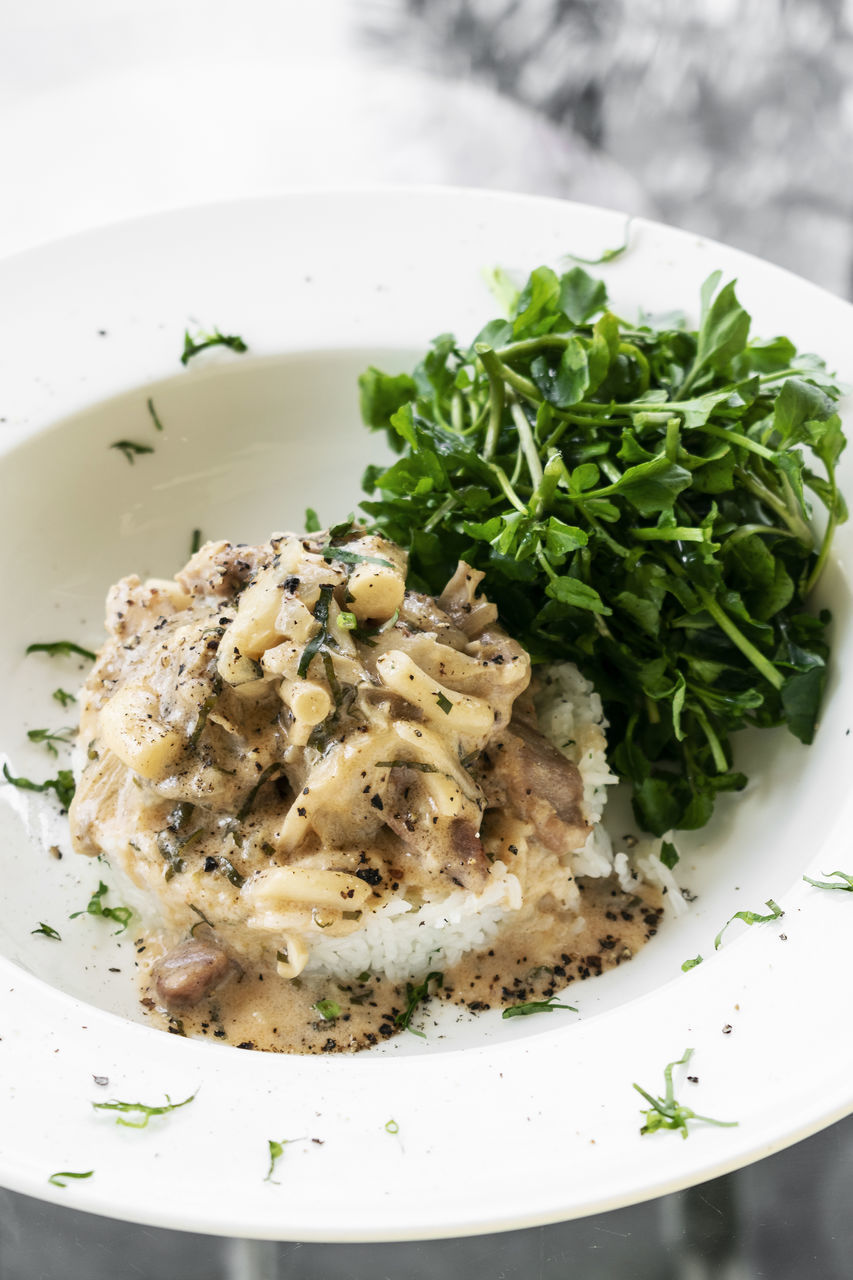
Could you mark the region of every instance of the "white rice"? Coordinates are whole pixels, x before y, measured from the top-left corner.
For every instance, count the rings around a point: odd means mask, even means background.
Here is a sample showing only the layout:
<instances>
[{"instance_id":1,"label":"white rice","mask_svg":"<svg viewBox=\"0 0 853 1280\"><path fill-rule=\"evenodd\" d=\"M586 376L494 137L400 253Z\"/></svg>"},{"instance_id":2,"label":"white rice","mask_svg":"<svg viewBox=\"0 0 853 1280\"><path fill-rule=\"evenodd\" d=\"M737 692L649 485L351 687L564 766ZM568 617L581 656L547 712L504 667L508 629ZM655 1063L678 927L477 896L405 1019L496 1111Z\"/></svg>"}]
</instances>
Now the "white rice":
<instances>
[{"instance_id":1,"label":"white rice","mask_svg":"<svg viewBox=\"0 0 853 1280\"><path fill-rule=\"evenodd\" d=\"M344 938L322 938L312 941L306 972L353 978L366 971L381 973L396 982L423 976L428 969L454 965L467 952L485 947L495 935L506 916L521 906L521 888L517 878L498 861L492 868L491 884L479 895L458 888L440 900L425 902L416 912L402 896L393 899L374 912L365 928Z\"/></svg>"}]
</instances>

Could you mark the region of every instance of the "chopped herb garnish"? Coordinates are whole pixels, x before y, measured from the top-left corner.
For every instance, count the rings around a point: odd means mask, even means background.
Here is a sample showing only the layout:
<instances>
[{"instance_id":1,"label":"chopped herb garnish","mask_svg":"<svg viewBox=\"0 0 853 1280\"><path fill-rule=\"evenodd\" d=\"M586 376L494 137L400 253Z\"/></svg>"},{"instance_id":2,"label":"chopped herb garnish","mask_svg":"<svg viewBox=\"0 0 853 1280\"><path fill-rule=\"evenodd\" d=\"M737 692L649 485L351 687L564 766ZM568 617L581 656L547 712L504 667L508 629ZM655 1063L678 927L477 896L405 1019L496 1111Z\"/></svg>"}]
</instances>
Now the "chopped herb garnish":
<instances>
[{"instance_id":1,"label":"chopped herb garnish","mask_svg":"<svg viewBox=\"0 0 853 1280\"><path fill-rule=\"evenodd\" d=\"M189 331L185 331L183 352L180 358L181 364L186 366L191 358L206 349L217 346L224 346L237 353L244 353L249 349L242 338L236 335L223 335L215 328L212 334L200 331L195 338L191 337Z\"/></svg>"},{"instance_id":2,"label":"chopped herb garnish","mask_svg":"<svg viewBox=\"0 0 853 1280\"><path fill-rule=\"evenodd\" d=\"M313 610L313 616L319 625L318 629L305 646L298 665L297 672L300 678L305 678L307 674L313 659L324 647L328 642L329 638L327 629L328 623L329 608L334 588L332 584L324 584L320 586L318 599Z\"/></svg>"},{"instance_id":3,"label":"chopped herb garnish","mask_svg":"<svg viewBox=\"0 0 853 1280\"><path fill-rule=\"evenodd\" d=\"M155 409L152 397L147 399L147 408L156 430L163 432L163 426Z\"/></svg>"},{"instance_id":4,"label":"chopped herb garnish","mask_svg":"<svg viewBox=\"0 0 853 1280\"><path fill-rule=\"evenodd\" d=\"M307 533L319 532L322 528L321 522L317 513L313 508L307 507L305 511L304 526Z\"/></svg>"},{"instance_id":5,"label":"chopped herb garnish","mask_svg":"<svg viewBox=\"0 0 853 1280\"><path fill-rule=\"evenodd\" d=\"M661 837L672 828L699 829L708 821L719 793L742 789L747 779L732 763L732 736L739 728L784 725L803 743L813 739L826 680L828 613L809 614L807 600L826 562L834 529L847 515L835 473L845 442L837 407L842 389L816 356L798 354L789 340L756 341L732 285L714 273L702 287L699 325L692 332L678 319L623 321L609 309L606 285L577 266L561 274L540 266L510 299L510 317L491 320L469 346L444 333L409 377L369 369L360 379L362 415L368 427L386 431L400 456L391 466L369 466L362 482L374 528L408 550L411 585L439 595L461 559L485 573L488 593L507 629L538 662L571 659L602 695L615 771L632 784L635 816L641 827ZM809 519L812 498L827 510L816 532Z\"/></svg>"},{"instance_id":6,"label":"chopped herb garnish","mask_svg":"<svg viewBox=\"0 0 853 1280\"><path fill-rule=\"evenodd\" d=\"M453 702L445 696L441 691L435 691L434 696L436 697L437 707L445 714L449 714L453 708Z\"/></svg>"},{"instance_id":7,"label":"chopped herb garnish","mask_svg":"<svg viewBox=\"0 0 853 1280\"><path fill-rule=\"evenodd\" d=\"M293 1140L284 1139L280 1141L268 1140L269 1154L269 1168L264 1181L273 1183L275 1185L281 1185L272 1177L277 1161L283 1156L285 1146Z\"/></svg>"},{"instance_id":8,"label":"chopped herb garnish","mask_svg":"<svg viewBox=\"0 0 853 1280\"><path fill-rule=\"evenodd\" d=\"M628 248L631 219L628 219L625 229L625 235L622 245L606 249L596 258L586 258L570 253L565 256L576 263L590 266L594 266L606 264L622 256Z\"/></svg>"},{"instance_id":9,"label":"chopped herb garnish","mask_svg":"<svg viewBox=\"0 0 853 1280\"><path fill-rule=\"evenodd\" d=\"M245 877L239 872L225 855L220 855L215 858L219 870L233 885L239 889L245 884Z\"/></svg>"},{"instance_id":10,"label":"chopped herb garnish","mask_svg":"<svg viewBox=\"0 0 853 1280\"><path fill-rule=\"evenodd\" d=\"M679 861L679 855L675 846L671 842L663 841L660 852L659 857L664 866L670 870L674 868Z\"/></svg>"},{"instance_id":11,"label":"chopped herb garnish","mask_svg":"<svg viewBox=\"0 0 853 1280\"><path fill-rule=\"evenodd\" d=\"M188 742L189 751L194 751L206 725L209 714L215 705L221 693L222 687L221 678L217 674L214 678L210 692L200 706L195 726ZM219 631L218 627L211 630Z\"/></svg>"},{"instance_id":12,"label":"chopped herb garnish","mask_svg":"<svg viewBox=\"0 0 853 1280\"><path fill-rule=\"evenodd\" d=\"M31 930L31 934L40 934L55 940L61 940L61 934L51 926L40 921L38 928Z\"/></svg>"},{"instance_id":13,"label":"chopped herb garnish","mask_svg":"<svg viewBox=\"0 0 853 1280\"><path fill-rule=\"evenodd\" d=\"M40 783L36 783L26 777L13 777L8 770L8 766L4 762L3 769L3 774L7 782L20 789L41 793L53 790L63 808L68 808L74 795L75 789L75 784L72 772L68 770L59 770L56 778L46 780Z\"/></svg>"},{"instance_id":14,"label":"chopped herb garnish","mask_svg":"<svg viewBox=\"0 0 853 1280\"><path fill-rule=\"evenodd\" d=\"M340 1016L341 1012L341 1006L334 1001L326 1000L319 1000L313 1006L324 1020L333 1020Z\"/></svg>"},{"instance_id":15,"label":"chopped herb garnish","mask_svg":"<svg viewBox=\"0 0 853 1280\"><path fill-rule=\"evenodd\" d=\"M244 821L250 812L261 788L274 776L282 771L284 765L280 762L273 762L265 768L248 794L243 804L236 815L236 820L239 824Z\"/></svg>"},{"instance_id":16,"label":"chopped herb garnish","mask_svg":"<svg viewBox=\"0 0 853 1280\"><path fill-rule=\"evenodd\" d=\"M159 832L157 836L157 845L159 850L168 864L166 879L171 879L174 874L183 872L185 868L185 863L182 855L190 844L198 840L203 834L204 829L200 828L182 839L178 832L167 828Z\"/></svg>"},{"instance_id":17,"label":"chopped herb garnish","mask_svg":"<svg viewBox=\"0 0 853 1280\"><path fill-rule=\"evenodd\" d=\"M375 647L375 641L371 638L392 629L396 623L399 616L399 608L388 620L373 627L363 627L359 625L356 615L350 612L342 612L338 614L337 625L343 629L349 631L355 639L369 647Z\"/></svg>"},{"instance_id":18,"label":"chopped herb garnish","mask_svg":"<svg viewBox=\"0 0 853 1280\"><path fill-rule=\"evenodd\" d=\"M406 992L407 1004L405 1010L397 1014L395 1018L395 1024L398 1028L407 1030L421 1038L425 1038L424 1033L411 1028L410 1023L417 1006L429 996L429 985L434 980L438 989L443 985L443 976L441 972L434 971L429 973L421 984L415 985L410 982L406 982Z\"/></svg>"},{"instance_id":19,"label":"chopped herb garnish","mask_svg":"<svg viewBox=\"0 0 853 1280\"><path fill-rule=\"evenodd\" d=\"M37 652L44 652L51 656L66 656L75 654L94 662L96 658L96 653L71 641L60 641L56 642L46 642L34 643L27 646L26 655Z\"/></svg>"},{"instance_id":20,"label":"chopped herb garnish","mask_svg":"<svg viewBox=\"0 0 853 1280\"><path fill-rule=\"evenodd\" d=\"M389 1134L395 1135L399 1133L399 1124L392 1118L387 1121L384 1127Z\"/></svg>"},{"instance_id":21,"label":"chopped herb garnish","mask_svg":"<svg viewBox=\"0 0 853 1280\"><path fill-rule=\"evenodd\" d=\"M681 966L682 971L686 972L695 967L703 962L703 958L701 954L700 954L683 962Z\"/></svg>"},{"instance_id":22,"label":"chopped herb garnish","mask_svg":"<svg viewBox=\"0 0 853 1280\"><path fill-rule=\"evenodd\" d=\"M557 1002L556 996L552 996L545 1000L533 1001L509 1006L503 1010L501 1018L505 1019L558 1010L565 1010L577 1012L577 1008L563 1004Z\"/></svg>"},{"instance_id":23,"label":"chopped herb garnish","mask_svg":"<svg viewBox=\"0 0 853 1280\"><path fill-rule=\"evenodd\" d=\"M72 727L55 732L45 729L32 729L27 732L27 737L31 742L44 744L52 756L58 755L55 743L60 743L64 745L70 745L76 731Z\"/></svg>"},{"instance_id":24,"label":"chopped herb garnish","mask_svg":"<svg viewBox=\"0 0 853 1280\"><path fill-rule=\"evenodd\" d=\"M197 528L192 531L190 543L190 555L192 556L198 552L202 544L202 534L201 530Z\"/></svg>"},{"instance_id":25,"label":"chopped herb garnish","mask_svg":"<svg viewBox=\"0 0 853 1280\"><path fill-rule=\"evenodd\" d=\"M63 708L67 708L72 703L76 702L75 696L61 688L57 688L53 692L52 696L54 700L58 701Z\"/></svg>"},{"instance_id":26,"label":"chopped herb garnish","mask_svg":"<svg viewBox=\"0 0 853 1280\"><path fill-rule=\"evenodd\" d=\"M337 561L350 566L362 563L369 563L394 569L392 563L386 559L368 555L364 555L350 551L344 548L327 545L320 549L323 558L328 562Z\"/></svg>"},{"instance_id":27,"label":"chopped herb garnish","mask_svg":"<svg viewBox=\"0 0 853 1280\"><path fill-rule=\"evenodd\" d=\"M720 1127L736 1127L738 1122L721 1121L697 1114L689 1108L683 1106L675 1100L672 1073L676 1066L685 1065L689 1062L694 1050L688 1047L680 1059L670 1063L664 1068L665 1086L665 1096L655 1098L634 1082L633 1086L650 1104L649 1109L643 1112L647 1120L640 1130L641 1134L653 1133L661 1129L680 1130L684 1139L688 1138L688 1121L699 1121Z\"/></svg>"},{"instance_id":28,"label":"chopped herb garnish","mask_svg":"<svg viewBox=\"0 0 853 1280\"><path fill-rule=\"evenodd\" d=\"M167 1103L160 1106L150 1106L140 1103L132 1103L120 1101L112 1101L101 1103L92 1103L93 1108L100 1111L115 1111L124 1114L135 1114L141 1116L139 1120L123 1119L122 1115L116 1116L116 1123L123 1126L141 1129L146 1128L151 1118L169 1113L187 1105L194 1100L196 1093L190 1096L181 1102L171 1103L170 1095L166 1094Z\"/></svg>"},{"instance_id":29,"label":"chopped herb garnish","mask_svg":"<svg viewBox=\"0 0 853 1280\"><path fill-rule=\"evenodd\" d=\"M190 927L190 935L194 936L195 930L203 924L213 929L214 925L194 903L190 902L187 906L201 918L194 924Z\"/></svg>"},{"instance_id":30,"label":"chopped herb garnish","mask_svg":"<svg viewBox=\"0 0 853 1280\"><path fill-rule=\"evenodd\" d=\"M819 881L803 875L803 880L814 887L830 890L838 890L842 891L853 892L853 875L838 870L828 873L822 873L823 875L837 878L836 882L826 881Z\"/></svg>"},{"instance_id":31,"label":"chopped herb garnish","mask_svg":"<svg viewBox=\"0 0 853 1280\"><path fill-rule=\"evenodd\" d=\"M59 1171L52 1174L48 1179L49 1183L60 1188L64 1188L67 1184L63 1179L87 1179L93 1176L94 1170L83 1172Z\"/></svg>"},{"instance_id":32,"label":"chopped herb garnish","mask_svg":"<svg viewBox=\"0 0 853 1280\"><path fill-rule=\"evenodd\" d=\"M125 931L133 915L132 910L126 906L115 906L104 905L102 900L108 892L108 888L105 883L99 882L98 889L94 891L90 900L85 909L72 914L69 918L74 919L87 914L113 920L120 924L117 934Z\"/></svg>"},{"instance_id":33,"label":"chopped herb garnish","mask_svg":"<svg viewBox=\"0 0 853 1280\"><path fill-rule=\"evenodd\" d=\"M770 914L761 914L746 910L737 912L730 918L716 936L715 941L715 949L719 949L723 935L730 924L737 920L741 921L750 926L756 924L770 922L779 918L785 914L774 900L770 899L765 903L770 909Z\"/></svg>"},{"instance_id":34,"label":"chopped herb garnish","mask_svg":"<svg viewBox=\"0 0 853 1280\"><path fill-rule=\"evenodd\" d=\"M112 443L109 447L121 451L130 464L134 464L136 456L153 453L154 447L129 440L121 440Z\"/></svg>"},{"instance_id":35,"label":"chopped herb garnish","mask_svg":"<svg viewBox=\"0 0 853 1280\"><path fill-rule=\"evenodd\" d=\"M401 759L388 761L380 761L376 762L376 767L392 769L401 768L407 768L426 773L435 773L439 771L436 766L428 763Z\"/></svg>"}]
</instances>

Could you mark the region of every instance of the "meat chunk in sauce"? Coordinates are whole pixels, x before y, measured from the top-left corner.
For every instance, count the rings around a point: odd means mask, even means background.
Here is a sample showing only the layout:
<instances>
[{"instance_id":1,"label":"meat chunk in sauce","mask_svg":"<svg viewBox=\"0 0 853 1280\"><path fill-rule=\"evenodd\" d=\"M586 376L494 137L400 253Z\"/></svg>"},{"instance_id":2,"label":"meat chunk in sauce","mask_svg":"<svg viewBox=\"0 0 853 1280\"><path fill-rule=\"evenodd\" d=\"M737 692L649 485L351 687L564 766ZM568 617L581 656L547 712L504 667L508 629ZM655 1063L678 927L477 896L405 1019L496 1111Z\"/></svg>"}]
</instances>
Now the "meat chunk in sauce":
<instances>
[{"instance_id":1,"label":"meat chunk in sauce","mask_svg":"<svg viewBox=\"0 0 853 1280\"><path fill-rule=\"evenodd\" d=\"M590 828L583 814L583 782L577 766L570 761L525 719L516 716L489 746L480 763L481 781L491 805L510 805L519 816L532 823L541 842L556 853L565 854L585 844Z\"/></svg>"},{"instance_id":2,"label":"meat chunk in sauce","mask_svg":"<svg viewBox=\"0 0 853 1280\"><path fill-rule=\"evenodd\" d=\"M157 994L169 1008L177 1009L192 1007L207 996L238 968L236 964L221 947L210 941L190 940L176 947L165 955L155 966L154 977Z\"/></svg>"}]
</instances>

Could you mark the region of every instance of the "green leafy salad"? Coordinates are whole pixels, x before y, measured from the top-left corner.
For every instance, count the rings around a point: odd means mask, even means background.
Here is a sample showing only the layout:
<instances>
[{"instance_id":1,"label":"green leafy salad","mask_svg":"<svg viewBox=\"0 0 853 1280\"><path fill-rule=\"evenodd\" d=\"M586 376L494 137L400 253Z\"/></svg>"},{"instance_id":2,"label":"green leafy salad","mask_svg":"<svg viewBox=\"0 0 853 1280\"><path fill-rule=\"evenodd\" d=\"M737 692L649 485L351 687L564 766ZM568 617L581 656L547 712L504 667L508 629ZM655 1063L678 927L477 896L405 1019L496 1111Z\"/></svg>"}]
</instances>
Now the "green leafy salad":
<instances>
[{"instance_id":1,"label":"green leafy salad","mask_svg":"<svg viewBox=\"0 0 853 1280\"><path fill-rule=\"evenodd\" d=\"M518 293L500 273L495 279L508 304L508 318L490 321L467 347L450 334L439 335L410 377L368 369L360 379L362 414L369 427L386 431L399 458L389 467L371 465L364 475L365 509L383 533L409 550L411 585L438 594L461 558L486 572L486 587L507 628L536 661L572 660L600 693L609 722L610 764L631 783L636 820L653 834L706 824L718 792L741 790L747 778L733 766L730 734L741 727L785 725L804 744L813 739L826 681L828 613L808 610L807 602L827 559L834 528L848 515L835 475L845 440L836 407L842 390L817 355L800 354L786 337L757 341L733 286L715 273L703 285L698 331L675 314L624 321L609 309L606 285L577 266L561 275L540 266ZM811 523L814 502L822 509L819 533Z\"/></svg>"}]
</instances>

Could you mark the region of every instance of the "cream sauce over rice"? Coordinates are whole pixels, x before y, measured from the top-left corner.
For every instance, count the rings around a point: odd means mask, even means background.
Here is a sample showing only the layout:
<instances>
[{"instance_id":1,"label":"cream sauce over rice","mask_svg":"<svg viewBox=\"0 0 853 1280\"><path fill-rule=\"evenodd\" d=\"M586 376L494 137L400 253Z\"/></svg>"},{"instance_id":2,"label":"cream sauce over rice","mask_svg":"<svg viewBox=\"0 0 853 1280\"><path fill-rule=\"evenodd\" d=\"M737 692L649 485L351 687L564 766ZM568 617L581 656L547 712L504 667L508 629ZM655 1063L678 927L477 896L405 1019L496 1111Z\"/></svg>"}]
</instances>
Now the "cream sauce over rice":
<instances>
[{"instance_id":1,"label":"cream sauce over rice","mask_svg":"<svg viewBox=\"0 0 853 1280\"><path fill-rule=\"evenodd\" d=\"M650 891L633 898L611 877L609 843L598 824L607 781L599 703L580 680L579 716L566 717L566 668L531 687L529 656L499 628L494 607L477 592L482 575L462 564L438 600L405 590L406 554L385 540L351 527L308 537L278 535L259 548L209 542L173 580L124 579L109 593L106 642L81 697L81 771L69 819L76 849L108 859L146 922L138 949L145 1009L170 1030L276 1051L325 1052L366 1047L398 1031L411 994L430 972L443 975L428 991L473 1010L545 997L629 957L656 927L660 902Z\"/></svg>"}]
</instances>

